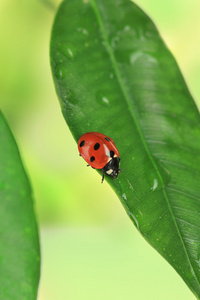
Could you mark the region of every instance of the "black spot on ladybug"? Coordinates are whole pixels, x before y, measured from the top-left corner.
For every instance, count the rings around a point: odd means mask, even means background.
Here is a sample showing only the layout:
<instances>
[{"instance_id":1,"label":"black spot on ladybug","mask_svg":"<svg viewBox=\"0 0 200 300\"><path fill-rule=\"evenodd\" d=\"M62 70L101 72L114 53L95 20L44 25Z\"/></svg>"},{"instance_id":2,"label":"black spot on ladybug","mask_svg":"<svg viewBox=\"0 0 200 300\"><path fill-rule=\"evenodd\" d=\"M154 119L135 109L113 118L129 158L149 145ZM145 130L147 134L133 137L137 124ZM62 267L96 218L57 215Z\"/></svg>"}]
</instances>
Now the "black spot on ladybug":
<instances>
[{"instance_id":1,"label":"black spot on ladybug","mask_svg":"<svg viewBox=\"0 0 200 300\"><path fill-rule=\"evenodd\" d=\"M100 144L98 143L97 142L94 146L94 150L98 150L100 148Z\"/></svg>"},{"instance_id":2,"label":"black spot on ladybug","mask_svg":"<svg viewBox=\"0 0 200 300\"><path fill-rule=\"evenodd\" d=\"M85 145L85 141L83 139L80 144L80 147L83 147Z\"/></svg>"},{"instance_id":3,"label":"black spot on ladybug","mask_svg":"<svg viewBox=\"0 0 200 300\"><path fill-rule=\"evenodd\" d=\"M110 153L110 157L114 157L114 151L111 150Z\"/></svg>"},{"instance_id":4,"label":"black spot on ladybug","mask_svg":"<svg viewBox=\"0 0 200 300\"><path fill-rule=\"evenodd\" d=\"M107 137L105 137L106 140L110 142L111 140Z\"/></svg>"},{"instance_id":5,"label":"black spot on ladybug","mask_svg":"<svg viewBox=\"0 0 200 300\"><path fill-rule=\"evenodd\" d=\"M91 158L90 156L90 160L92 163L95 159L95 157L93 155Z\"/></svg>"}]
</instances>

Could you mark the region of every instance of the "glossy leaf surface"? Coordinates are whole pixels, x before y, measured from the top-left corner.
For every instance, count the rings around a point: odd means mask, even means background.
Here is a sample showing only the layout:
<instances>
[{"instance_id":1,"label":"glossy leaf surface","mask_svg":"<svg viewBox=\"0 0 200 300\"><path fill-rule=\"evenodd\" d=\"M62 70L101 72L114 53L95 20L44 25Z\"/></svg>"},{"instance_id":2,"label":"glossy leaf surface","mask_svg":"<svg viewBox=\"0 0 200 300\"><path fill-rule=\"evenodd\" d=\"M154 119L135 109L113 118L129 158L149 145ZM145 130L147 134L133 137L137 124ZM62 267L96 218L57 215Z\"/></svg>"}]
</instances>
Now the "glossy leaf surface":
<instances>
[{"instance_id":1,"label":"glossy leaf surface","mask_svg":"<svg viewBox=\"0 0 200 300\"><path fill-rule=\"evenodd\" d=\"M125 169L116 180L107 179L117 194L131 219L145 238L174 268L182 277L196 296L200 298L200 120L198 110L190 94L174 58L166 47L155 26L148 16L133 3L127 0L93 0L89 1L75 0L66 0L61 4L54 23L51 42L51 62L54 80L64 116L76 140L86 132L94 131L101 132L111 137L115 142L119 150L121 158L121 169Z\"/></svg>"},{"instance_id":2,"label":"glossy leaf surface","mask_svg":"<svg viewBox=\"0 0 200 300\"><path fill-rule=\"evenodd\" d=\"M1 112L0 113L0 299L14 299L18 300L25 299L35 300L37 297L37 293L40 271L40 253L38 233L33 207L33 203L30 186L22 164L20 156L15 141Z\"/></svg>"}]
</instances>

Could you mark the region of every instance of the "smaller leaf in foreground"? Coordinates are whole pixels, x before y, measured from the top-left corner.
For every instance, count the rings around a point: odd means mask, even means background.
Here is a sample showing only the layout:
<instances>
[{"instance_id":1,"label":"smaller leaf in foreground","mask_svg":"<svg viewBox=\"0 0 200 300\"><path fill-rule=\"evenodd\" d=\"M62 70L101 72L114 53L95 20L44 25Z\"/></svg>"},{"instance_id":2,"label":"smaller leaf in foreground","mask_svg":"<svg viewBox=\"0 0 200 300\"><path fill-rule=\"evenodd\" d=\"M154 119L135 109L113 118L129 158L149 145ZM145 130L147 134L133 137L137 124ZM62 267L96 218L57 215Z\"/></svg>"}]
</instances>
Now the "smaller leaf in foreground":
<instances>
[{"instance_id":1,"label":"smaller leaf in foreground","mask_svg":"<svg viewBox=\"0 0 200 300\"><path fill-rule=\"evenodd\" d=\"M0 200L0 299L5 300L23 300L21 299L33 300L37 298L37 294L40 272L40 252L38 231L33 206L30 185L23 167L17 146L8 126L1 112L0 113Z\"/></svg>"}]
</instances>

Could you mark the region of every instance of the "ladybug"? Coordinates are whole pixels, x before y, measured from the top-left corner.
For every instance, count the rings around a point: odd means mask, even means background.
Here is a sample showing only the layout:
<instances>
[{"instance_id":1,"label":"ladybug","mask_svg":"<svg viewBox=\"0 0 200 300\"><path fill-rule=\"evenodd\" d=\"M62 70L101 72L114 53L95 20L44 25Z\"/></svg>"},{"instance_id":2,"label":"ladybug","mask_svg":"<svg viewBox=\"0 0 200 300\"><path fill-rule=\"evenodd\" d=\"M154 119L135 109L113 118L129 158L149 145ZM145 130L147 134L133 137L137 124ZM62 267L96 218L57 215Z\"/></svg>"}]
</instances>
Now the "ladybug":
<instances>
[{"instance_id":1,"label":"ladybug","mask_svg":"<svg viewBox=\"0 0 200 300\"><path fill-rule=\"evenodd\" d=\"M79 138L78 145L79 155L83 157L83 158L92 168L97 169L102 169L102 184L103 182L105 173L110 176L117 178L120 171L119 167L120 161L119 152L115 145L114 141L109 137L101 133L97 132L89 132L84 134Z\"/></svg>"}]
</instances>

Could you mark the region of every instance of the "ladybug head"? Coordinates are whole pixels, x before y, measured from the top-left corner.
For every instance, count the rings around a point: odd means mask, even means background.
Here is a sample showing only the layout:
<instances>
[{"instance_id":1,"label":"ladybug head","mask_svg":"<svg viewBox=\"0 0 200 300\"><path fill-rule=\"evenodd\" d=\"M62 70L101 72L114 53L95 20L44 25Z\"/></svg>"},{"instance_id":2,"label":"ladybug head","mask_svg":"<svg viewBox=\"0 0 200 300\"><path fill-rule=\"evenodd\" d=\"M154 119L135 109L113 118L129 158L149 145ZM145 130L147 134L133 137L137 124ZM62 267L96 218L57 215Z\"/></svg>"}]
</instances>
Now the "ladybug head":
<instances>
[{"instance_id":1,"label":"ladybug head","mask_svg":"<svg viewBox=\"0 0 200 300\"><path fill-rule=\"evenodd\" d=\"M105 171L109 176L113 176L113 178L117 178L119 173L120 173L120 169L119 166L120 162L120 158L118 157L113 157L105 166L103 169L103 171Z\"/></svg>"}]
</instances>

